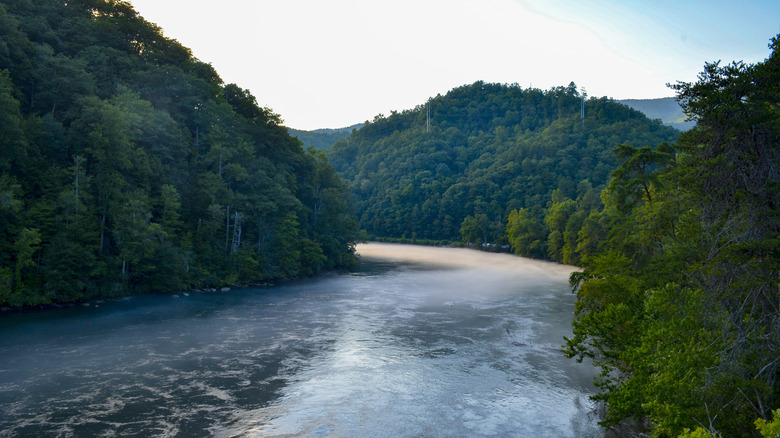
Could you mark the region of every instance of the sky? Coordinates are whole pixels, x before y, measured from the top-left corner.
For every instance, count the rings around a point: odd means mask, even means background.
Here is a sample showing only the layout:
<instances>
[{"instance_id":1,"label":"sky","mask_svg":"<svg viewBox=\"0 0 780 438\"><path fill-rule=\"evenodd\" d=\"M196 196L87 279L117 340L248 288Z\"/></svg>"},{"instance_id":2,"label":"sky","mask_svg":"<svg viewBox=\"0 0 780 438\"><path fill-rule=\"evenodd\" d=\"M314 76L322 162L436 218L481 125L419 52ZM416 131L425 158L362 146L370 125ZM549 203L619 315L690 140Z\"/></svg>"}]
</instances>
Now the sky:
<instances>
[{"instance_id":1,"label":"sky","mask_svg":"<svg viewBox=\"0 0 780 438\"><path fill-rule=\"evenodd\" d=\"M128 0L145 19L160 26L164 34L190 48L197 59L212 64L223 80L249 90L262 105L281 115L285 126L298 129L339 128L374 119L375 115L410 109L450 89L480 80L546 90L573 82L591 97L607 96L617 99L642 99L674 96L667 83L694 82L706 62L758 62L769 56L769 40L780 33L780 0L587 0Z\"/></svg>"}]
</instances>

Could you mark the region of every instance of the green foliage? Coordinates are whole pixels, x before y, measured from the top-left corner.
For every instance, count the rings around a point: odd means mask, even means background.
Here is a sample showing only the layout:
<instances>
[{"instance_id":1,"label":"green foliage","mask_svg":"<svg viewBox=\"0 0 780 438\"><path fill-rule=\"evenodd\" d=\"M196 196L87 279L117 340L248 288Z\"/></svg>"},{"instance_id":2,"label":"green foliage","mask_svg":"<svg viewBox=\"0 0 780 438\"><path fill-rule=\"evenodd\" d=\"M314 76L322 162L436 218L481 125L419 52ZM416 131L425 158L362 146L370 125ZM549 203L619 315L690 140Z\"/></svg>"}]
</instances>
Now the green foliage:
<instances>
[{"instance_id":1,"label":"green foliage","mask_svg":"<svg viewBox=\"0 0 780 438\"><path fill-rule=\"evenodd\" d=\"M773 419L769 421L762 418L756 419L754 423L755 427L763 438L776 438L780 437L780 409L775 409L772 413ZM679 438L720 438L723 436L717 431L712 431L700 426L692 430L686 428L682 434L677 436Z\"/></svg>"},{"instance_id":2,"label":"green foliage","mask_svg":"<svg viewBox=\"0 0 780 438\"><path fill-rule=\"evenodd\" d=\"M546 255L545 238L547 233L541 220L536 217L530 210L522 208L509 213L506 232L511 247L514 253L525 257L542 258Z\"/></svg>"},{"instance_id":3,"label":"green foliage","mask_svg":"<svg viewBox=\"0 0 780 438\"><path fill-rule=\"evenodd\" d=\"M550 257L555 260L560 260L566 263L571 261L570 251L566 251L567 244L565 236L569 228L574 228L568 226L576 210L576 202L570 199L559 202L553 201L547 211L545 218L545 224L550 233L547 239L547 252Z\"/></svg>"},{"instance_id":4,"label":"green foliage","mask_svg":"<svg viewBox=\"0 0 780 438\"><path fill-rule=\"evenodd\" d=\"M474 216L467 216L463 221L461 225L460 233L464 242L476 246L488 243L487 235L490 226L490 222L485 214L477 214Z\"/></svg>"},{"instance_id":5,"label":"green foliage","mask_svg":"<svg viewBox=\"0 0 780 438\"><path fill-rule=\"evenodd\" d=\"M478 82L453 89L411 110L375 118L344 140L337 141L327 153L334 166L348 182L353 193L360 226L372 235L399 238L414 235L421 239L460 241L463 237L460 232L465 219L485 215L490 224L486 239L494 243L504 243L508 217L513 210L532 209L534 220L545 216L538 208L545 207L555 189L566 198L576 200L590 192L586 213L577 216L576 221L587 219L590 208L599 208L598 193L606 184L616 162L611 150L616 143L658 144L675 140L678 132L610 99L588 99L585 122L580 119L580 97L574 84L545 91L516 86ZM567 261L574 262L579 258L576 246L578 228L574 222L567 230L565 223L554 238L553 254L547 254L547 234L556 230L533 229L545 235L533 239L527 243L539 241L530 252L526 247L515 251L561 260L566 246Z\"/></svg>"},{"instance_id":6,"label":"green foliage","mask_svg":"<svg viewBox=\"0 0 780 438\"><path fill-rule=\"evenodd\" d=\"M636 148L630 145L624 144L619 145L614 151L621 163L612 173L608 190L614 194L614 199L619 201L617 208L623 211L629 210L642 201L652 202L652 193L659 184L658 173L652 171L656 168L665 166L672 161L674 151L668 144L664 143L655 148L648 147Z\"/></svg>"},{"instance_id":7,"label":"green foliage","mask_svg":"<svg viewBox=\"0 0 780 438\"><path fill-rule=\"evenodd\" d=\"M773 418L770 422L762 418L757 419L754 424L764 438L776 438L780 437L780 409L776 409L772 412Z\"/></svg>"},{"instance_id":8,"label":"green foliage","mask_svg":"<svg viewBox=\"0 0 780 438\"><path fill-rule=\"evenodd\" d=\"M15 98L12 93L12 83L7 70L0 70L0 130L3 134L2 147L0 150L0 171L5 172L9 171L13 163L24 155L26 147L26 141L23 130L23 121L20 109L20 103Z\"/></svg>"},{"instance_id":9,"label":"green foliage","mask_svg":"<svg viewBox=\"0 0 780 438\"><path fill-rule=\"evenodd\" d=\"M778 298L780 271L780 179L776 170L780 165L780 111L780 41L773 39L771 57L755 65L706 65L698 83L676 85L683 108L698 124L680 137L673 150L667 143L654 148L620 145L615 151L621 161L602 195L602 211L591 210L578 233L577 249L582 255L583 271L571 276L577 296L572 338L566 340L566 355L579 359L590 358L603 370L596 382L599 392L595 398L605 403L608 411L603 423L611 426L632 418L645 418L652 424L654 436L716 437L725 436L757 436L751 427L753 420L763 435L776 436L776 420L767 424L768 408L778 404L780 302ZM548 244L556 252L566 243L560 233L565 219L585 210L558 196L554 196L547 212L546 225L560 234L551 233Z\"/></svg>"},{"instance_id":10,"label":"green foliage","mask_svg":"<svg viewBox=\"0 0 780 438\"><path fill-rule=\"evenodd\" d=\"M716 432L711 432L700 426L693 430L691 430L686 428L682 434L678 435L678 438L721 438L720 434Z\"/></svg>"},{"instance_id":11,"label":"green foliage","mask_svg":"<svg viewBox=\"0 0 780 438\"><path fill-rule=\"evenodd\" d=\"M103 0L60 2L0 1L0 280L0 306L26 306L120 294L171 290L308 274L353 263L357 228L346 199L347 189L322 154L302 149L299 141L289 136L278 115L260 106L250 92L232 84L224 85L212 67L192 57L190 50L163 36L159 28L140 17L129 3Z\"/></svg>"}]
</instances>

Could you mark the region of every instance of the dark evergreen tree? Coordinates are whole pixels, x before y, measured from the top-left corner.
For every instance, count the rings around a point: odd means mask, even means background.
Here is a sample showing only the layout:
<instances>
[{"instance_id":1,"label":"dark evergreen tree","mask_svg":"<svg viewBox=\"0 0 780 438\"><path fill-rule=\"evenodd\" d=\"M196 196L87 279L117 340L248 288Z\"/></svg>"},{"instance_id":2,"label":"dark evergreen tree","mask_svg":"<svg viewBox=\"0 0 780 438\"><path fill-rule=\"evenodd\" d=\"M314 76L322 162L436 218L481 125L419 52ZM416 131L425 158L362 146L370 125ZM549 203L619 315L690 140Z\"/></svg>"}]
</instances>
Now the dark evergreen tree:
<instances>
[{"instance_id":1,"label":"dark evergreen tree","mask_svg":"<svg viewBox=\"0 0 780 438\"><path fill-rule=\"evenodd\" d=\"M580 358L591 357L602 370L597 398L608 406L605 424L612 425L628 419L647 418L656 436L759 436L752 424L765 424L780 399L780 298L780 179L777 170L780 166L780 112L780 40L774 38L770 58L754 65L736 63L722 67L718 63L708 64L696 83L677 83L678 100L697 126L681 136L674 151L665 143L654 149L619 146L616 151L622 161L602 195L606 205L601 212L591 214L580 232L580 246L588 249L583 271L571 277L578 296L573 338L567 340L567 355Z\"/></svg>"}]
</instances>

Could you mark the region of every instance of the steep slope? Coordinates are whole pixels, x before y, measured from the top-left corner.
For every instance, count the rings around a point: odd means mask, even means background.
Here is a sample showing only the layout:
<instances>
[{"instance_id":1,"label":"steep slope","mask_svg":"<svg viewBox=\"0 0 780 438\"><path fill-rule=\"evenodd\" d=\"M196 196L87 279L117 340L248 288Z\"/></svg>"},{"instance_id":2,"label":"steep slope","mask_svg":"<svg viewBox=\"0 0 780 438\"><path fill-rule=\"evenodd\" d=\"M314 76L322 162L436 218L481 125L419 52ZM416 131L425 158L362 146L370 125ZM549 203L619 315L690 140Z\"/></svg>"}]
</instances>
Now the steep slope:
<instances>
[{"instance_id":1,"label":"steep slope","mask_svg":"<svg viewBox=\"0 0 780 438\"><path fill-rule=\"evenodd\" d=\"M780 329L780 176L777 171L780 166L780 36L771 39L770 56L757 64L708 62L695 83L678 82L674 87L685 110L695 118L697 126L681 135L676 144L651 149L623 147L618 151L621 161L602 197L606 204L602 210L590 213L576 235L589 252L581 264L583 270L571 277L577 296L572 334L564 351L569 357L589 358L602 370L595 382L599 393L595 398L606 405L604 425L611 426L644 418L653 428L647 435L662 437L776 437L780 423Z\"/></svg>"},{"instance_id":2,"label":"steep slope","mask_svg":"<svg viewBox=\"0 0 780 438\"><path fill-rule=\"evenodd\" d=\"M140 17L127 2L109 0L31 1L0 1L0 306L21 306L86 299L90 297L207 286L299 275L350 263L356 228L345 201L345 186L320 153L303 150L299 141L289 136L278 115L258 105L252 94L233 84L224 84L211 66L194 58L188 49L162 35L159 28Z\"/></svg>"},{"instance_id":3,"label":"steep slope","mask_svg":"<svg viewBox=\"0 0 780 438\"><path fill-rule=\"evenodd\" d=\"M581 98L574 84L545 91L516 86L477 82L453 90L411 110L377 117L346 139L334 144L328 155L332 164L349 183L354 194L360 225L375 236L439 239L459 239L464 219L475 214L487 217L483 241L501 241L509 213L514 209L531 208L538 217L556 189L561 196L574 199L587 193L598 203L598 190L603 187L616 163L612 150L621 143L653 146L676 138L679 132L649 119L641 113L607 98L589 99L585 104L585 118L581 119Z\"/></svg>"}]
</instances>

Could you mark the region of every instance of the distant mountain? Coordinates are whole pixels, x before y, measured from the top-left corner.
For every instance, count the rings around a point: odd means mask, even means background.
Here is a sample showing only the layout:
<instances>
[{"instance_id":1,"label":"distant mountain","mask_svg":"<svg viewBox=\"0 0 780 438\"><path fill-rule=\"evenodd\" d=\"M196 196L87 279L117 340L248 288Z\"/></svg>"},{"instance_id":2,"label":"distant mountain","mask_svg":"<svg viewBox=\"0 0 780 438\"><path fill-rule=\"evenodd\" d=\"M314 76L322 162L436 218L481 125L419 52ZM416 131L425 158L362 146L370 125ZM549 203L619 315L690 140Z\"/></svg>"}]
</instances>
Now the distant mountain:
<instances>
[{"instance_id":1,"label":"distant mountain","mask_svg":"<svg viewBox=\"0 0 780 438\"><path fill-rule=\"evenodd\" d=\"M690 130L696 123L692 121L686 121L686 117L681 107L673 97L665 97L667 98L647 99L633 99L619 100L619 102L624 104L643 113L651 119L660 119L663 124L671 126L683 131Z\"/></svg>"},{"instance_id":2,"label":"distant mountain","mask_svg":"<svg viewBox=\"0 0 780 438\"><path fill-rule=\"evenodd\" d=\"M318 150L327 150L337 141L347 138L353 130L362 128L363 124L361 123L347 127L334 129L320 129L309 131L288 128L288 134L299 139L304 143L304 148L311 146Z\"/></svg>"},{"instance_id":3,"label":"distant mountain","mask_svg":"<svg viewBox=\"0 0 780 438\"><path fill-rule=\"evenodd\" d=\"M650 119L640 112L609 98L592 98L587 101L585 120L581 119L581 99L575 84L546 91L480 82L453 89L444 96L439 95L413 109L377 117L352 133L348 139L336 142L327 153L330 162L351 186L361 227L373 236L436 239L458 239L466 217L485 217L491 224L483 241L496 242L502 239L507 218L512 210L526 208L541 216L554 191L563 199L586 199L595 205L599 203L599 194L617 163L612 149L623 143L644 146L676 141L679 131Z\"/></svg>"}]
</instances>

